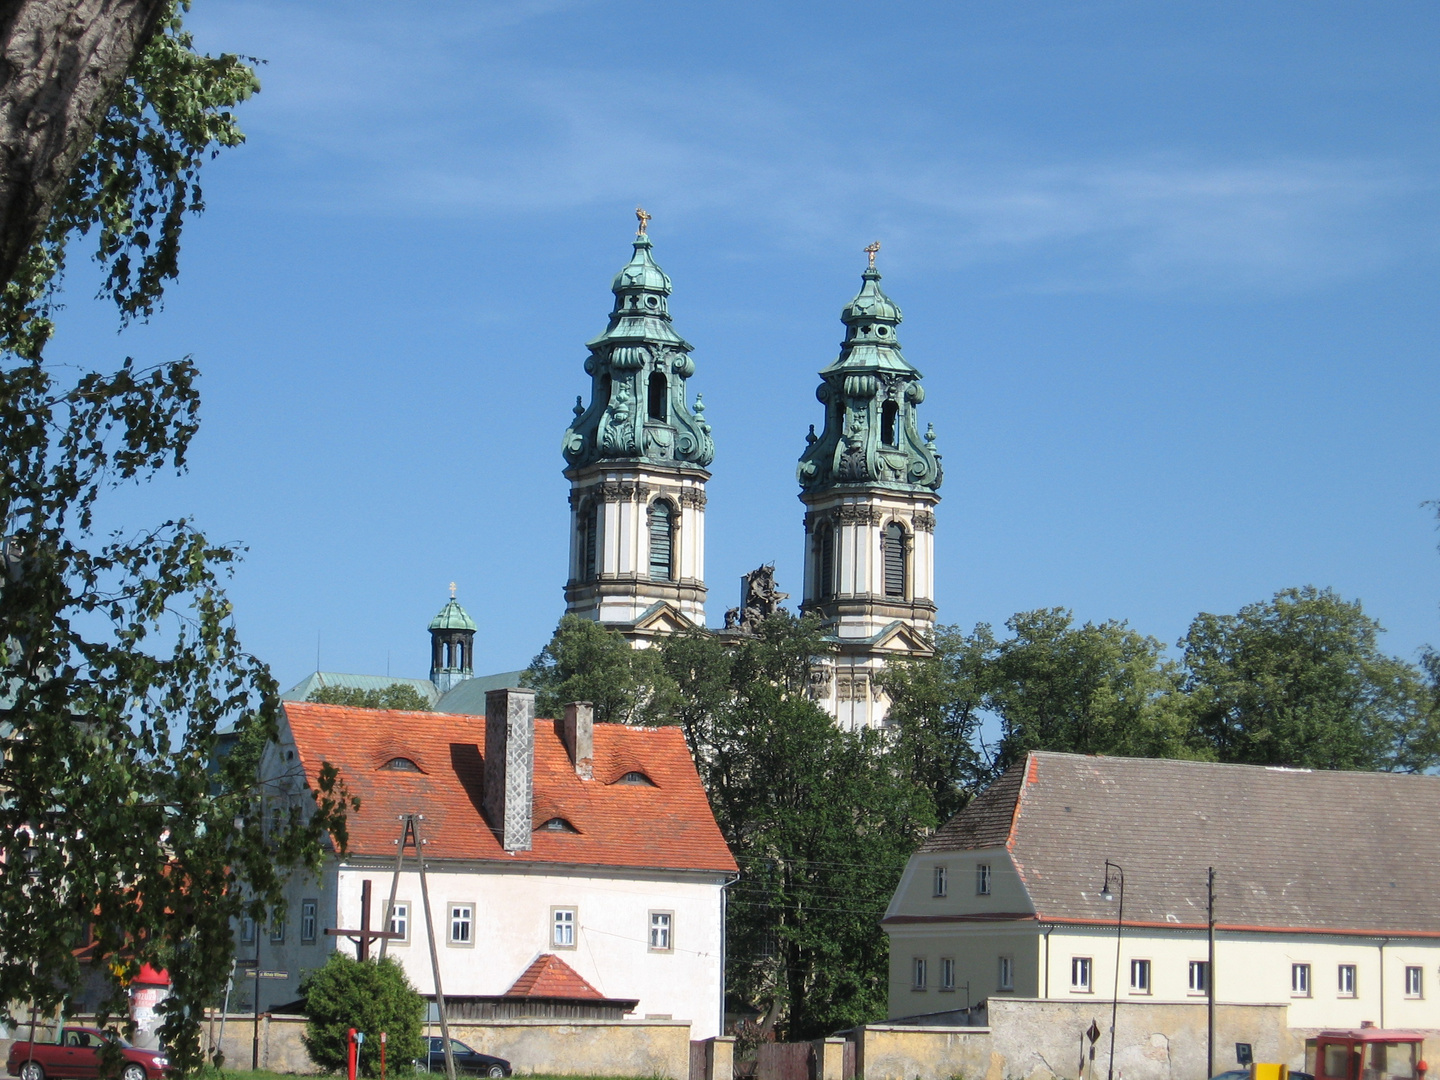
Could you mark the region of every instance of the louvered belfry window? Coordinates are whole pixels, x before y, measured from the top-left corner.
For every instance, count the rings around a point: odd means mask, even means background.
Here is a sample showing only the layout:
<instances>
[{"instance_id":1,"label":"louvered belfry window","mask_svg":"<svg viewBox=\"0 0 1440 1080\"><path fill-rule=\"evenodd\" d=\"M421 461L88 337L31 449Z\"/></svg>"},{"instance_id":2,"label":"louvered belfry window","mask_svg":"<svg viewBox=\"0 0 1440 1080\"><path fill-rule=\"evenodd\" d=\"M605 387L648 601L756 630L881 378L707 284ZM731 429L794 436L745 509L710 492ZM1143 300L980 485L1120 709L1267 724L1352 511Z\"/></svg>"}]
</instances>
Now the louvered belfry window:
<instances>
[{"instance_id":1,"label":"louvered belfry window","mask_svg":"<svg viewBox=\"0 0 1440 1080\"><path fill-rule=\"evenodd\" d=\"M582 560L582 581L593 581L597 576L598 517L598 507L592 503L584 511L581 528Z\"/></svg>"},{"instance_id":2,"label":"louvered belfry window","mask_svg":"<svg viewBox=\"0 0 1440 1080\"><path fill-rule=\"evenodd\" d=\"M906 566L905 533L903 527L897 522L891 522L885 529L883 538L884 558L884 579L885 595L889 597L904 598L906 591Z\"/></svg>"},{"instance_id":3,"label":"louvered belfry window","mask_svg":"<svg viewBox=\"0 0 1440 1080\"><path fill-rule=\"evenodd\" d=\"M819 594L821 599L833 598L835 591L835 556L836 538L834 528L828 522L821 525L820 539Z\"/></svg>"},{"instance_id":4,"label":"louvered belfry window","mask_svg":"<svg viewBox=\"0 0 1440 1080\"><path fill-rule=\"evenodd\" d=\"M651 506L649 523L650 531L650 576L652 580L673 580L673 516L671 508L667 503L658 501Z\"/></svg>"}]
</instances>

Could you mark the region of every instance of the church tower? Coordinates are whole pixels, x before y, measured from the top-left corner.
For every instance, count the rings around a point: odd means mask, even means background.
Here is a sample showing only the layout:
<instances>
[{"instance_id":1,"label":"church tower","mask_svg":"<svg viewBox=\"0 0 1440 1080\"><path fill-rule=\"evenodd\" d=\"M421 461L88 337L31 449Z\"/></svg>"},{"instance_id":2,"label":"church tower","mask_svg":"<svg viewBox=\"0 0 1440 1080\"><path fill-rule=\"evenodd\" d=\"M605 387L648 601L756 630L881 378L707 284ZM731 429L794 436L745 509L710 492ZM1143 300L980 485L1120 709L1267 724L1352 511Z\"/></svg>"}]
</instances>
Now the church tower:
<instances>
[{"instance_id":1,"label":"church tower","mask_svg":"<svg viewBox=\"0 0 1440 1080\"><path fill-rule=\"evenodd\" d=\"M828 672L814 683L815 696L847 729L881 724L889 705L875 682L889 657L929 653L929 636L935 625L933 536L942 472L932 424L921 437L916 410L925 397L920 374L902 355L897 337L901 309L883 293L874 260L879 244L868 246L869 261L859 293L841 312L846 331L839 358L821 372L817 397L825 408L824 429L818 437L812 424L798 468L806 536L802 611L820 613L838 648Z\"/></svg>"},{"instance_id":2,"label":"church tower","mask_svg":"<svg viewBox=\"0 0 1440 1080\"><path fill-rule=\"evenodd\" d=\"M571 530L569 579L565 590L566 610L619 630L634 646L644 647L653 636L705 625L704 540L705 487L714 447L698 395L692 410L687 403L686 382L695 371L690 345L674 331L667 308L672 282L654 261L646 228L650 215L637 209L639 223L632 257L613 280L614 305L605 331L589 343L585 371L591 378L589 405L577 396L574 420L565 433L563 447L570 484Z\"/></svg>"},{"instance_id":3,"label":"church tower","mask_svg":"<svg viewBox=\"0 0 1440 1080\"><path fill-rule=\"evenodd\" d=\"M459 683L473 677L473 649L476 625L468 614L455 598L455 586L452 582L450 599L430 623L428 628L432 641L432 659L430 679L442 695Z\"/></svg>"}]
</instances>

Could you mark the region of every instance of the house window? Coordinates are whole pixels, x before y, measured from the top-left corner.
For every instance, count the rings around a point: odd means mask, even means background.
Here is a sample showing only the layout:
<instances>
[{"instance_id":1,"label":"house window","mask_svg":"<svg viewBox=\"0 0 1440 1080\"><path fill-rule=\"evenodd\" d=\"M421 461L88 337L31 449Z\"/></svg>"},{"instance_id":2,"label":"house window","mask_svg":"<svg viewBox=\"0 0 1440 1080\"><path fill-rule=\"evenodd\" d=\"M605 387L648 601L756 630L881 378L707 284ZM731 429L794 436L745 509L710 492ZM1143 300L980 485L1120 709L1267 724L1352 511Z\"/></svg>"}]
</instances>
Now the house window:
<instances>
[{"instance_id":1,"label":"house window","mask_svg":"<svg viewBox=\"0 0 1440 1080\"><path fill-rule=\"evenodd\" d=\"M300 931L302 943L312 943L316 940L317 928L317 914L318 902L313 899L302 900L301 910Z\"/></svg>"},{"instance_id":2,"label":"house window","mask_svg":"<svg viewBox=\"0 0 1440 1080\"><path fill-rule=\"evenodd\" d=\"M1071 966L1071 987L1073 992L1091 992L1092 959L1088 957L1072 957Z\"/></svg>"},{"instance_id":3,"label":"house window","mask_svg":"<svg viewBox=\"0 0 1440 1080\"><path fill-rule=\"evenodd\" d=\"M976 895L989 895L991 892L991 868L989 864L978 864L976 868Z\"/></svg>"},{"instance_id":4,"label":"house window","mask_svg":"<svg viewBox=\"0 0 1440 1080\"><path fill-rule=\"evenodd\" d=\"M1337 971L1337 988L1338 996L1345 997L1356 997L1356 965L1339 965Z\"/></svg>"},{"instance_id":5,"label":"house window","mask_svg":"<svg viewBox=\"0 0 1440 1080\"><path fill-rule=\"evenodd\" d=\"M1130 990L1135 993L1146 994L1150 993L1151 987L1151 961L1147 959L1131 959L1130 964Z\"/></svg>"},{"instance_id":6,"label":"house window","mask_svg":"<svg viewBox=\"0 0 1440 1080\"><path fill-rule=\"evenodd\" d=\"M575 931L576 927L576 910L572 908L558 908L552 908L552 934L551 943L552 947L571 949L576 947Z\"/></svg>"},{"instance_id":7,"label":"house window","mask_svg":"<svg viewBox=\"0 0 1440 1080\"><path fill-rule=\"evenodd\" d=\"M649 915L649 950L653 952L673 952L672 930L673 924L673 913L666 911L651 911Z\"/></svg>"},{"instance_id":8,"label":"house window","mask_svg":"<svg viewBox=\"0 0 1440 1080\"><path fill-rule=\"evenodd\" d=\"M820 599L831 599L835 594L835 573L836 541L835 530L828 521L820 525L819 538L819 553L820 551L818 593Z\"/></svg>"},{"instance_id":9,"label":"house window","mask_svg":"<svg viewBox=\"0 0 1440 1080\"><path fill-rule=\"evenodd\" d=\"M1423 998L1423 971L1421 966L1406 966L1405 971L1405 996L1411 998Z\"/></svg>"},{"instance_id":10,"label":"house window","mask_svg":"<svg viewBox=\"0 0 1440 1080\"><path fill-rule=\"evenodd\" d=\"M998 958L998 989L1004 991L1010 991L1014 989L1013 973L1014 969L1013 956L1003 955Z\"/></svg>"},{"instance_id":11,"label":"house window","mask_svg":"<svg viewBox=\"0 0 1440 1080\"><path fill-rule=\"evenodd\" d=\"M914 957L912 961L913 990L922 991L927 988L927 963L925 957Z\"/></svg>"},{"instance_id":12,"label":"house window","mask_svg":"<svg viewBox=\"0 0 1440 1080\"><path fill-rule=\"evenodd\" d=\"M939 991L953 992L955 988L955 960L947 957L940 960L941 966Z\"/></svg>"},{"instance_id":13,"label":"house window","mask_svg":"<svg viewBox=\"0 0 1440 1080\"><path fill-rule=\"evenodd\" d=\"M651 580L674 580L673 563L673 513L669 504L658 500L650 508L649 528L650 544L649 563Z\"/></svg>"},{"instance_id":14,"label":"house window","mask_svg":"<svg viewBox=\"0 0 1440 1080\"><path fill-rule=\"evenodd\" d=\"M393 940L397 943L409 943L409 902L396 902L390 908L390 914L388 930L401 936Z\"/></svg>"},{"instance_id":15,"label":"house window","mask_svg":"<svg viewBox=\"0 0 1440 1080\"><path fill-rule=\"evenodd\" d=\"M449 943L453 945L473 945L473 904L451 904L449 910Z\"/></svg>"},{"instance_id":16,"label":"house window","mask_svg":"<svg viewBox=\"0 0 1440 1080\"><path fill-rule=\"evenodd\" d=\"M903 599L906 593L906 539L904 527L899 522L891 522L885 529L883 536L884 589L886 597Z\"/></svg>"},{"instance_id":17,"label":"house window","mask_svg":"<svg viewBox=\"0 0 1440 1080\"><path fill-rule=\"evenodd\" d=\"M933 868L933 896L939 898L947 897L948 892L948 870L946 866L938 865Z\"/></svg>"},{"instance_id":18,"label":"house window","mask_svg":"<svg viewBox=\"0 0 1440 1080\"><path fill-rule=\"evenodd\" d=\"M582 512L580 531L581 560L580 575L582 581L594 581L598 575L598 506L592 502Z\"/></svg>"},{"instance_id":19,"label":"house window","mask_svg":"<svg viewBox=\"0 0 1440 1080\"><path fill-rule=\"evenodd\" d=\"M1296 963L1292 965L1292 996L1309 997L1311 992L1310 987L1310 964Z\"/></svg>"},{"instance_id":20,"label":"house window","mask_svg":"<svg viewBox=\"0 0 1440 1080\"><path fill-rule=\"evenodd\" d=\"M271 943L279 944L284 942L285 938L285 923L279 919L271 922L269 939Z\"/></svg>"},{"instance_id":21,"label":"house window","mask_svg":"<svg viewBox=\"0 0 1440 1080\"><path fill-rule=\"evenodd\" d=\"M1202 994L1208 992L1208 962L1191 960L1189 966L1188 990L1193 994Z\"/></svg>"},{"instance_id":22,"label":"house window","mask_svg":"<svg viewBox=\"0 0 1440 1080\"><path fill-rule=\"evenodd\" d=\"M656 786L652 780L644 773L640 771L630 771L621 776L617 783L629 785L648 786Z\"/></svg>"},{"instance_id":23,"label":"house window","mask_svg":"<svg viewBox=\"0 0 1440 1080\"><path fill-rule=\"evenodd\" d=\"M383 769L393 771L420 772L418 765L411 759L403 757L395 757L388 760L382 767Z\"/></svg>"},{"instance_id":24,"label":"house window","mask_svg":"<svg viewBox=\"0 0 1440 1080\"><path fill-rule=\"evenodd\" d=\"M243 916L240 921L241 940L244 942L254 942L256 935L256 923L254 919L248 916Z\"/></svg>"}]
</instances>

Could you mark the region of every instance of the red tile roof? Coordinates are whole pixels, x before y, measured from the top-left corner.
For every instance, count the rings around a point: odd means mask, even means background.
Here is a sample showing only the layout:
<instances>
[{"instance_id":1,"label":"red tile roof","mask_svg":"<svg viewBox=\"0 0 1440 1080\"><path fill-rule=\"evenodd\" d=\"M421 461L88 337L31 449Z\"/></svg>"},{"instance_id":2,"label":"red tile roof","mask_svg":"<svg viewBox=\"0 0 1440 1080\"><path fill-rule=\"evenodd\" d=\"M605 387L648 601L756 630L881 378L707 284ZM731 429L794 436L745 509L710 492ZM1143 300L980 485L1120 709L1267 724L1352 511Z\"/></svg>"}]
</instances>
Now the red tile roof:
<instances>
[{"instance_id":1,"label":"red tile roof","mask_svg":"<svg viewBox=\"0 0 1440 1080\"><path fill-rule=\"evenodd\" d=\"M378 710L285 701L284 709L307 782L314 788L322 762L334 765L362 808L347 819L351 854L393 858L400 813L423 813L427 856L433 858L733 872L737 867L718 827L679 727L645 728L601 723L594 726L594 781L578 779L554 720L535 720L533 849L507 854L481 811L485 717L456 714ZM613 783L628 771L643 771L656 786ZM409 758L421 771L386 770L381 766L394 757ZM559 815L575 827L575 832L539 829L544 821Z\"/></svg>"},{"instance_id":2,"label":"red tile roof","mask_svg":"<svg viewBox=\"0 0 1440 1080\"><path fill-rule=\"evenodd\" d=\"M605 997L585 980L558 956L546 953L536 958L505 994L505 998L543 998L605 1001Z\"/></svg>"}]
</instances>

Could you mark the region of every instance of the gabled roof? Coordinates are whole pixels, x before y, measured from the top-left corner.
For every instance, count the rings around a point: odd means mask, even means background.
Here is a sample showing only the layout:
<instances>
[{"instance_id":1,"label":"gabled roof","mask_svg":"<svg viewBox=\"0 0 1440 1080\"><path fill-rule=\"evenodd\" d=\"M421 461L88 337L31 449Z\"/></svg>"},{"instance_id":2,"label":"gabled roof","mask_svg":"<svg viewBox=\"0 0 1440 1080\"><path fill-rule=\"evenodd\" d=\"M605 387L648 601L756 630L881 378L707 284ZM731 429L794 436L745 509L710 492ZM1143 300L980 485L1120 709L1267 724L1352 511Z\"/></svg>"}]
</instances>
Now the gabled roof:
<instances>
[{"instance_id":1,"label":"gabled roof","mask_svg":"<svg viewBox=\"0 0 1440 1080\"><path fill-rule=\"evenodd\" d=\"M1216 868L1215 913L1221 927L1440 935L1440 776L1302 770L1170 760L1113 758L1032 752L922 845L921 853L1007 848L1040 921L1116 923L1116 904L1100 899L1106 859L1124 867L1124 923L1202 926L1206 921L1206 870Z\"/></svg>"},{"instance_id":2,"label":"gabled roof","mask_svg":"<svg viewBox=\"0 0 1440 1080\"><path fill-rule=\"evenodd\" d=\"M362 807L347 819L351 855L394 859L398 815L421 811L428 858L734 872L736 865L718 827L679 727L645 728L602 723L594 726L594 781L577 777L554 720L535 720L534 806L548 817L562 816L576 832L538 829L544 820L535 813L532 850L506 853L482 812L484 716L363 709L286 701L284 711L307 782L314 788L322 762L332 763ZM634 768L643 771L655 786L612 782ZM413 760L419 772L382 768L395 756Z\"/></svg>"},{"instance_id":3,"label":"gabled roof","mask_svg":"<svg viewBox=\"0 0 1440 1080\"><path fill-rule=\"evenodd\" d=\"M604 996L555 954L543 953L534 960L504 995L507 998L541 998L604 1001Z\"/></svg>"}]
</instances>

